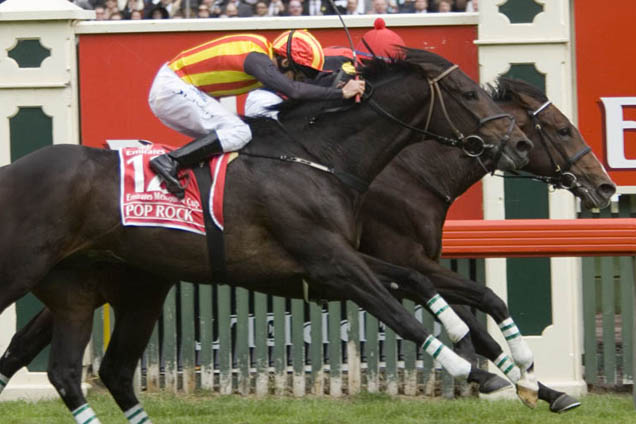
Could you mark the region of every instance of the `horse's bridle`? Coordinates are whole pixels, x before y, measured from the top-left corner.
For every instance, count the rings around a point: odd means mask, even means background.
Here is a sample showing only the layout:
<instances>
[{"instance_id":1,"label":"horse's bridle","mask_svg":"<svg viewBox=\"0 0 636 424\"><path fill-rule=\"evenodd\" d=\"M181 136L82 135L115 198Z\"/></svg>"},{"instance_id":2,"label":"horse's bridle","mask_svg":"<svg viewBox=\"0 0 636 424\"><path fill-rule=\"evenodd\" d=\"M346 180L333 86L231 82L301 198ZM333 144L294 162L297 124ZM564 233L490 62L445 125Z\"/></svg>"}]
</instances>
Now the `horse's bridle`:
<instances>
[{"instance_id":1,"label":"horse's bridle","mask_svg":"<svg viewBox=\"0 0 636 424\"><path fill-rule=\"evenodd\" d=\"M549 158L554 171L555 175L550 177L542 177L538 176L537 178L556 187L570 190L580 185L577 180L576 176L570 172L571 167L579 160L592 150L588 145L570 157L563 151L553 139L546 134L537 116L544 110L550 106L552 102L549 100L533 111L529 111L532 122L540 137L541 143L545 150ZM550 143L561 156L565 163L563 167L556 163L555 159L549 148L548 143Z\"/></svg>"},{"instance_id":2,"label":"horse's bridle","mask_svg":"<svg viewBox=\"0 0 636 424\"><path fill-rule=\"evenodd\" d=\"M471 157L480 158L487 149L495 149L494 163L497 163L502 153L505 146L509 140L515 125L515 120L512 115L503 113L483 118L479 118L477 127L474 129L479 129L488 122L498 119L505 118L510 119L510 125L505 135L498 146L487 144L480 136L473 134L466 136L455 126L447 111L440 87L438 82L460 67L456 63L434 78L428 80L431 93L425 128L423 129L413 126L391 114L372 98L373 93L375 88L367 81L366 85L370 88L363 97L370 107L379 114L389 119L403 127L418 133L434 139L442 144L454 147L459 147L467 156ZM450 138L428 131L437 95L442 112L448 124L455 135L455 138ZM375 85L378 87L394 80L391 79Z\"/></svg>"}]
</instances>

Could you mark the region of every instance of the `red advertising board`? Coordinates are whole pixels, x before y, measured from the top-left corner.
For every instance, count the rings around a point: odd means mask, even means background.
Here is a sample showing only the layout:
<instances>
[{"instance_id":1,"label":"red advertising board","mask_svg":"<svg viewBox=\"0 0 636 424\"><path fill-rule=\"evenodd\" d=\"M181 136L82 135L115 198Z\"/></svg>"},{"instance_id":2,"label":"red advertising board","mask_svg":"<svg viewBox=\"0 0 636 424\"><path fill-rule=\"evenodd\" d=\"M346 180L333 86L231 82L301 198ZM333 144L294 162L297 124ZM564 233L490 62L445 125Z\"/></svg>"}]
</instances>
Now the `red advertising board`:
<instances>
[{"instance_id":1,"label":"red advertising board","mask_svg":"<svg viewBox=\"0 0 636 424\"><path fill-rule=\"evenodd\" d=\"M188 141L187 137L164 126L151 112L147 103L147 96L153 77L161 65L183 50L228 33L226 32L157 32L153 33L95 34L82 34L79 41L81 136L82 143L90 146L103 147L106 139L145 139L168 145L180 145ZM400 27L392 29L399 33L409 47L428 49L459 65L472 78L478 80L477 48L474 43L477 33L477 26L441 26L437 27ZM453 208L450 217L460 219L482 219L481 184L465 194ZM336 29L311 29L312 33L320 40L323 46L348 45L344 31ZM354 43L358 42L363 34L371 28L352 28L351 32ZM273 40L282 30L270 31L255 31ZM237 100L238 110L242 111L242 99Z\"/></svg>"},{"instance_id":2,"label":"red advertising board","mask_svg":"<svg viewBox=\"0 0 636 424\"><path fill-rule=\"evenodd\" d=\"M601 6L598 2L584 1L572 2L574 8L575 30L577 92L578 100L578 124L583 135L594 151L607 168L610 175L617 184L623 186L636 186L636 79L633 74L636 69L636 56L633 43L636 38L636 5L633 0L614 0L609 7Z\"/></svg>"}]
</instances>

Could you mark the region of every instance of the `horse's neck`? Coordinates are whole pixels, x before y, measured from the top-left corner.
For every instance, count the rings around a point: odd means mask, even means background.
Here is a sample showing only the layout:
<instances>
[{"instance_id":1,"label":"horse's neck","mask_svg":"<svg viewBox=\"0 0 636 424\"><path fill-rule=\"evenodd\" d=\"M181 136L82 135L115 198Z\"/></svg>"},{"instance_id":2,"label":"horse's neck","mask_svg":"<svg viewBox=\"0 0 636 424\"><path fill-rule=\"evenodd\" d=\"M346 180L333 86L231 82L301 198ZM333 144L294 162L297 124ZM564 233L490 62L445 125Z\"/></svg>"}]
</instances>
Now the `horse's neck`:
<instances>
[{"instance_id":1,"label":"horse's neck","mask_svg":"<svg viewBox=\"0 0 636 424\"><path fill-rule=\"evenodd\" d=\"M435 140L426 140L407 148L399 155L396 164L406 172L414 176L420 183L420 189L434 191L436 195L449 204L482 178L486 172L479 164L477 160L466 156L460 149L439 145Z\"/></svg>"},{"instance_id":2,"label":"horse's neck","mask_svg":"<svg viewBox=\"0 0 636 424\"><path fill-rule=\"evenodd\" d=\"M322 117L308 130L306 124L292 124L292 130L306 151L323 161L327 165L352 174L364 180L370 182L407 146L416 140L412 131L379 115L367 105L361 104L353 107L351 111L339 114L335 113ZM389 112L407 122L423 122L425 118L426 108L420 106L428 100L424 99L419 102L410 102L394 103Z\"/></svg>"}]
</instances>

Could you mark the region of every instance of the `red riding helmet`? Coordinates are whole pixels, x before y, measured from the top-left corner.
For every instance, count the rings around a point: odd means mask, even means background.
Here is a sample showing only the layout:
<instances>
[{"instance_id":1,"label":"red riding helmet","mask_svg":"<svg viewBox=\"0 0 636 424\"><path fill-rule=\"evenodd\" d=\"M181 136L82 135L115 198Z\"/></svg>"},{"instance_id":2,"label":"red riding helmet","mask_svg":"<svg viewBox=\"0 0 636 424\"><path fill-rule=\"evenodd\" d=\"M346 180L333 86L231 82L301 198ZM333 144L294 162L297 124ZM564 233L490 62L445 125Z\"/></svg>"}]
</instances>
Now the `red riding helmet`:
<instances>
[{"instance_id":1,"label":"red riding helmet","mask_svg":"<svg viewBox=\"0 0 636 424\"><path fill-rule=\"evenodd\" d=\"M322 47L318 40L306 30L293 30L284 32L277 37L272 44L274 50L278 55L289 59L289 52L291 52L291 61L296 64L313 69L317 71L322 71L324 64L324 55Z\"/></svg>"},{"instance_id":2,"label":"red riding helmet","mask_svg":"<svg viewBox=\"0 0 636 424\"><path fill-rule=\"evenodd\" d=\"M377 18L374 23L374 29L364 34L361 40L356 47L356 52L365 59L374 56L378 56L382 58L401 58L404 53L398 46L405 46L404 40L395 32L387 28L385 21L381 18Z\"/></svg>"}]
</instances>

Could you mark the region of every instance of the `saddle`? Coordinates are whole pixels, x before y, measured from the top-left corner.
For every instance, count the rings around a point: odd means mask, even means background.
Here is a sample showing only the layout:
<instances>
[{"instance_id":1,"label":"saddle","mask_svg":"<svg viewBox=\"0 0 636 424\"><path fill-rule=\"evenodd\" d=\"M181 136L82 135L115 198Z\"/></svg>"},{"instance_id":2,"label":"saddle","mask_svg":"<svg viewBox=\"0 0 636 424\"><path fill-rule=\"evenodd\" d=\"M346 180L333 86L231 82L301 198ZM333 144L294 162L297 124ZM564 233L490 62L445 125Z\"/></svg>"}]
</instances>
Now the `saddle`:
<instances>
[{"instance_id":1,"label":"saddle","mask_svg":"<svg viewBox=\"0 0 636 424\"><path fill-rule=\"evenodd\" d=\"M229 163L238 154L230 153L215 157L193 168L182 169L188 180L185 197L181 200L166 191L162 186L162 180L151 171L148 164L151 158L164 153L171 148L165 146L157 145L145 140L107 140L106 145L112 150L117 150L120 156L121 182L120 208L123 226L152 226L176 229L195 233L206 236L211 272L211 283L222 283L226 282L226 274L223 232L223 198L226 170Z\"/></svg>"}]
</instances>

